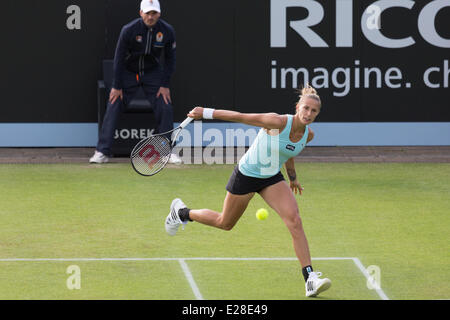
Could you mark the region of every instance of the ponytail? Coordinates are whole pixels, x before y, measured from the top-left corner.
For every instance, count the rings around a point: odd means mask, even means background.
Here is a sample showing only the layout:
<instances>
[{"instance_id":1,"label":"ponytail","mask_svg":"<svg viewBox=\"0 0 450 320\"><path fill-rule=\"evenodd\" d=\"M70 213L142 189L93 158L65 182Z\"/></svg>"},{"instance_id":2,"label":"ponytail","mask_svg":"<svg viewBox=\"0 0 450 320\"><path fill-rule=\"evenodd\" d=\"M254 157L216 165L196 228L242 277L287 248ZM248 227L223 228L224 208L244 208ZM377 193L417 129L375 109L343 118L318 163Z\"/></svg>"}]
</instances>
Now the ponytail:
<instances>
[{"instance_id":1,"label":"ponytail","mask_svg":"<svg viewBox=\"0 0 450 320\"><path fill-rule=\"evenodd\" d=\"M314 88L307 83L305 87L303 87L300 91L299 89L300 93L299 97L301 101L302 98L307 98L305 97L311 98L317 100L321 105L321 100L315 88Z\"/></svg>"}]
</instances>

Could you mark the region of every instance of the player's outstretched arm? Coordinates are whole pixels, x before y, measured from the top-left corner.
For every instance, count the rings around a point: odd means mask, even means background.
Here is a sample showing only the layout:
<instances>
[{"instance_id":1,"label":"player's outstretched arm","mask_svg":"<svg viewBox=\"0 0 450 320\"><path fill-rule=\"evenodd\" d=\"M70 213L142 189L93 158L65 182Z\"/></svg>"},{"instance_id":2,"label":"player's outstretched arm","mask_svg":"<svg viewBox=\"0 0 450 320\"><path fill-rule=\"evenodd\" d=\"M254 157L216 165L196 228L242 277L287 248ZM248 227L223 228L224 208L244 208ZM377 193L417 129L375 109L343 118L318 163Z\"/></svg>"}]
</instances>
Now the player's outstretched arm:
<instances>
[{"instance_id":1,"label":"player's outstretched arm","mask_svg":"<svg viewBox=\"0 0 450 320\"><path fill-rule=\"evenodd\" d=\"M233 122L237 122L259 127L270 129L281 129L286 125L287 117L276 113L242 113L234 111L229 110L215 109L213 112L213 118L220 120ZM195 107L188 115L188 116L198 120L204 118L204 113L203 115L204 108L200 107Z\"/></svg>"}]
</instances>

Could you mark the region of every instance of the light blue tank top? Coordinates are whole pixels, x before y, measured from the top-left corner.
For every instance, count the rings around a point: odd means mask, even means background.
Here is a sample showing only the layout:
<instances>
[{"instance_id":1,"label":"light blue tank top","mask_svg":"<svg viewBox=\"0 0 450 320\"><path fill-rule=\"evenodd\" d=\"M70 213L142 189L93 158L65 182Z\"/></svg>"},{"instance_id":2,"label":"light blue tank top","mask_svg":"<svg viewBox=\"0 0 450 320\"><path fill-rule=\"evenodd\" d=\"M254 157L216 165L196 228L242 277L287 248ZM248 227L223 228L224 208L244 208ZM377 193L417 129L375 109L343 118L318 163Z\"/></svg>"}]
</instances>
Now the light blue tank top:
<instances>
[{"instance_id":1,"label":"light blue tank top","mask_svg":"<svg viewBox=\"0 0 450 320\"><path fill-rule=\"evenodd\" d=\"M239 171L244 175L257 178L266 178L271 177L277 174L285 162L290 158L298 155L304 148L306 144L309 132L308 126L306 126L305 131L301 140L295 143L291 141L289 137L291 130L293 119L293 115L287 115L287 124L281 133L275 136L268 135L265 130L261 128L256 138L248 150L240 160L239 163Z\"/></svg>"}]
</instances>

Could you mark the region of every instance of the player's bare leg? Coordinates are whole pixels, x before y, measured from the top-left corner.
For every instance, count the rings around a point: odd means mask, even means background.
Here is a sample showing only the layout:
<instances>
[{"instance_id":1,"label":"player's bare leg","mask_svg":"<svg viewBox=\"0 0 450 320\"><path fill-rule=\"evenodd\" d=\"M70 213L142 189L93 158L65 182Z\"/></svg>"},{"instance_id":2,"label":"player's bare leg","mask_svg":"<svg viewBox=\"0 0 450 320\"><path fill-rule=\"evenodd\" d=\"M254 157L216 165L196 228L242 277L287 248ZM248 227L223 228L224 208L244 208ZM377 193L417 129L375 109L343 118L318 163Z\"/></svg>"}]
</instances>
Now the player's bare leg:
<instances>
[{"instance_id":1,"label":"player's bare leg","mask_svg":"<svg viewBox=\"0 0 450 320\"><path fill-rule=\"evenodd\" d=\"M246 209L250 200L251 200L255 193L251 193L244 195L235 195L227 192L224 202L222 212L218 212L208 209L194 209L189 211L189 216L191 220L207 225L219 228L225 230L231 230L240 218Z\"/></svg>"},{"instance_id":2,"label":"player's bare leg","mask_svg":"<svg viewBox=\"0 0 450 320\"><path fill-rule=\"evenodd\" d=\"M294 250L301 265L304 267L311 265L311 258L308 244L299 213L297 202L288 184L284 181L281 181L264 189L260 193L261 197L265 200L267 204L277 212L287 227L291 234L293 241Z\"/></svg>"},{"instance_id":3,"label":"player's bare leg","mask_svg":"<svg viewBox=\"0 0 450 320\"><path fill-rule=\"evenodd\" d=\"M320 293L328 289L331 285L331 281L328 278L320 279L321 273L312 271L310 251L299 213L297 202L289 186L285 181L281 181L262 190L260 194L263 198L279 215L286 225L290 232L293 240L294 249L298 259L302 267L302 272L305 279L305 284L306 296L311 297L316 296Z\"/></svg>"},{"instance_id":4,"label":"player's bare leg","mask_svg":"<svg viewBox=\"0 0 450 320\"><path fill-rule=\"evenodd\" d=\"M189 221L194 221L225 230L231 230L245 211L254 193L250 193L245 195L235 195L228 192L224 201L222 213L207 209L188 209L181 199L173 199L170 209L170 212L165 221L165 226L166 230L169 235L175 235L180 225L185 224Z\"/></svg>"}]
</instances>

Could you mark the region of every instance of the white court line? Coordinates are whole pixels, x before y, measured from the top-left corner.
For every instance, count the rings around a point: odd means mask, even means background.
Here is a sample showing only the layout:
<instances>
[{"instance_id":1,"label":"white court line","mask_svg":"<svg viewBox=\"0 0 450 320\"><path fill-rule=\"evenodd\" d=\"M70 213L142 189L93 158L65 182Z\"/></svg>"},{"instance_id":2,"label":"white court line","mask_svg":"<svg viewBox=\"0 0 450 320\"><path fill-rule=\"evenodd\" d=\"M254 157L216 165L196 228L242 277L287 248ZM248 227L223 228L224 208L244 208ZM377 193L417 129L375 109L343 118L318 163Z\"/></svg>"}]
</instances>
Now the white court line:
<instances>
[{"instance_id":1,"label":"white court line","mask_svg":"<svg viewBox=\"0 0 450 320\"><path fill-rule=\"evenodd\" d=\"M178 260L185 275L197 300L203 300L203 298L199 290L191 273L189 268L184 259L180 259Z\"/></svg>"},{"instance_id":2,"label":"white court line","mask_svg":"<svg viewBox=\"0 0 450 320\"><path fill-rule=\"evenodd\" d=\"M158 257L156 258L1 258L0 262L22 262L57 261L83 262L92 261L176 261L183 260L190 261L188 260L207 261L225 261L229 260L244 261L284 261L282 260L291 261L295 261L299 259L292 257L253 257L249 258L233 257L196 257L174 258L170 258ZM356 258L346 257L319 257L315 258L312 258L312 260L353 260Z\"/></svg>"},{"instance_id":3,"label":"white court line","mask_svg":"<svg viewBox=\"0 0 450 320\"><path fill-rule=\"evenodd\" d=\"M366 278L368 280L370 280L371 277L366 270L366 269L358 258L354 257L356 258L352 258L355 264L363 274ZM378 289L375 289L377 293L383 301L384 300L390 300L381 288L376 288Z\"/></svg>"},{"instance_id":4,"label":"white court line","mask_svg":"<svg viewBox=\"0 0 450 320\"><path fill-rule=\"evenodd\" d=\"M267 258L265 257L243 258L235 257L187 257L185 258L6 258L0 259L0 262L46 262L44 261L53 262L62 262L66 261L75 262L102 261L178 261L187 279L196 298L200 300L204 300L188 267L186 261L296 261L298 258L284 257ZM371 277L367 272L365 267L357 257L319 257L311 259L316 261L337 260L352 260L368 281ZM381 288L379 289L375 289L377 293L382 300L390 300Z\"/></svg>"},{"instance_id":5,"label":"white court line","mask_svg":"<svg viewBox=\"0 0 450 320\"><path fill-rule=\"evenodd\" d=\"M53 262L62 261L77 262L100 261L177 261L181 259L188 259L186 258L5 258L0 260L0 262L36 262L45 261Z\"/></svg>"}]
</instances>

